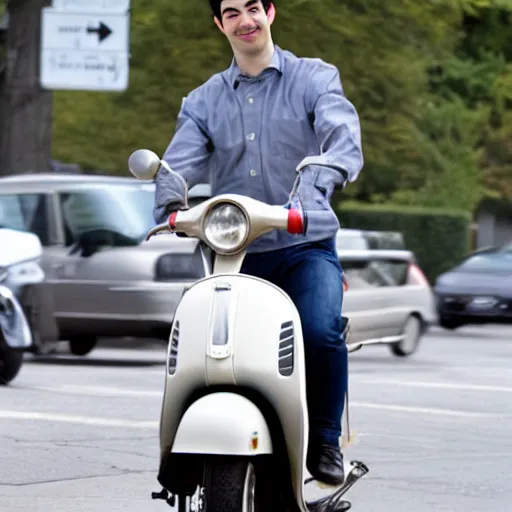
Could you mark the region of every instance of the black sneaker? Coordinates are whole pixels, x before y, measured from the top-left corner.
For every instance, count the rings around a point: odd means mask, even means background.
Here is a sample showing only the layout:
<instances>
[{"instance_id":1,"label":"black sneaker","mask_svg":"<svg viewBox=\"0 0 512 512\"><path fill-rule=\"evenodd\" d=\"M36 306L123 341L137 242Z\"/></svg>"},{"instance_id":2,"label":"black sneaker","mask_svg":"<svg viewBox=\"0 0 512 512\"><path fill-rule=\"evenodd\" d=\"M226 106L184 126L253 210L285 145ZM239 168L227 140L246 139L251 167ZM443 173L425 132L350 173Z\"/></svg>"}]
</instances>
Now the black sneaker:
<instances>
[{"instance_id":1,"label":"black sneaker","mask_svg":"<svg viewBox=\"0 0 512 512\"><path fill-rule=\"evenodd\" d=\"M341 485L344 481L344 475L343 456L338 446L322 444L318 445L309 446L306 465L308 470L314 479L329 485Z\"/></svg>"}]
</instances>

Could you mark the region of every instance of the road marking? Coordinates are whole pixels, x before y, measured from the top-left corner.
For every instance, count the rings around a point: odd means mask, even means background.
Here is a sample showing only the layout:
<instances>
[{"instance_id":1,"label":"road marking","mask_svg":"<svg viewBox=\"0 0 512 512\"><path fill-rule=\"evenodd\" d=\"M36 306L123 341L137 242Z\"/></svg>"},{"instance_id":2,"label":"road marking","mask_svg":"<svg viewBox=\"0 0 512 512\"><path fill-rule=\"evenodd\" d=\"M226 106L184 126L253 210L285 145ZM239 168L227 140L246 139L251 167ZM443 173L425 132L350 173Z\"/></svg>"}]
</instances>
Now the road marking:
<instances>
[{"instance_id":1,"label":"road marking","mask_svg":"<svg viewBox=\"0 0 512 512\"><path fill-rule=\"evenodd\" d=\"M382 385L393 385L407 387L427 388L436 389L445 389L467 391L500 392L507 393L512 393L512 387L483 385L461 384L452 383L432 382L406 381L387 379L372 379L358 378L356 375L355 379L358 383L362 383Z\"/></svg>"},{"instance_id":2,"label":"road marking","mask_svg":"<svg viewBox=\"0 0 512 512\"><path fill-rule=\"evenodd\" d=\"M349 401L349 407L357 407L371 409L385 410L395 412L413 413L448 416L466 418L505 418L507 415L493 413L479 412L475 412L455 410L435 408L430 408L411 406L406 406L390 404L382 404L362 402L357 402Z\"/></svg>"},{"instance_id":3,"label":"road marking","mask_svg":"<svg viewBox=\"0 0 512 512\"><path fill-rule=\"evenodd\" d=\"M0 419L23 420L36 420L54 422L75 423L84 425L104 427L118 427L136 429L156 429L159 425L159 421L147 421L121 420L109 418L91 417L57 414L37 412L26 412L18 411L0 410Z\"/></svg>"},{"instance_id":4,"label":"road marking","mask_svg":"<svg viewBox=\"0 0 512 512\"><path fill-rule=\"evenodd\" d=\"M77 395L100 396L120 396L120 395L133 397L137 396L142 397L152 397L163 398L163 387L161 391L151 390L138 390L122 388L118 388L97 386L63 385L58 387L44 386L38 386L30 387L31 390L36 390L60 393Z\"/></svg>"},{"instance_id":5,"label":"road marking","mask_svg":"<svg viewBox=\"0 0 512 512\"><path fill-rule=\"evenodd\" d=\"M72 423L91 426L106 427L118 427L132 429L157 429L159 426L159 421L141 421L98 417L94 417L37 412L0 410L0 419L19 420L31 420L53 422ZM447 416L463 418L504 418L504 415L490 413L431 408L403 406L390 404L382 404L362 402L350 402L350 407L383 410L411 414L410 413Z\"/></svg>"}]
</instances>

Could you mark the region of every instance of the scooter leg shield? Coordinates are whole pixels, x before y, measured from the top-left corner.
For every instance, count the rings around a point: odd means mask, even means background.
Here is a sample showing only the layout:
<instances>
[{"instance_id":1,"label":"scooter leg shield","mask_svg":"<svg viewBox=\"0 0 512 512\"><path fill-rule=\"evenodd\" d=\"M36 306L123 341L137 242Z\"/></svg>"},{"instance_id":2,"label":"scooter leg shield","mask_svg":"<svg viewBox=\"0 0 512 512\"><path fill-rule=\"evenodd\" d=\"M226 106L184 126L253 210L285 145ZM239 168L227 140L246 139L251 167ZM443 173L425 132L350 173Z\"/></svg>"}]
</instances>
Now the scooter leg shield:
<instances>
[{"instance_id":1,"label":"scooter leg shield","mask_svg":"<svg viewBox=\"0 0 512 512\"><path fill-rule=\"evenodd\" d=\"M268 425L261 411L252 401L238 394L226 392L205 395L192 404L187 410L181 420L173 444L172 453L193 454L214 454L248 456L252 456L272 453L272 441Z\"/></svg>"}]
</instances>

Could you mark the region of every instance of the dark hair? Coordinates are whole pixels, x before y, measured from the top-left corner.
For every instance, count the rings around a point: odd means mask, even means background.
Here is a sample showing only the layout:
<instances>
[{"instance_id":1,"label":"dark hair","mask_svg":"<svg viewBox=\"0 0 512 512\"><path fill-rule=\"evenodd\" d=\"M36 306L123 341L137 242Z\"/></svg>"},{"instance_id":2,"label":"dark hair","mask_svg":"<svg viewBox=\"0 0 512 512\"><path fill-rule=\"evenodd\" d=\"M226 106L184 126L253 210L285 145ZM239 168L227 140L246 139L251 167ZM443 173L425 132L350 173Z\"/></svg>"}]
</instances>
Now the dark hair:
<instances>
[{"instance_id":1,"label":"dark hair","mask_svg":"<svg viewBox=\"0 0 512 512\"><path fill-rule=\"evenodd\" d=\"M213 14L220 22L222 18L221 11L221 7L220 7L223 0L209 0L210 6ZM269 9L271 4L273 4L273 0L259 0L267 13Z\"/></svg>"}]
</instances>

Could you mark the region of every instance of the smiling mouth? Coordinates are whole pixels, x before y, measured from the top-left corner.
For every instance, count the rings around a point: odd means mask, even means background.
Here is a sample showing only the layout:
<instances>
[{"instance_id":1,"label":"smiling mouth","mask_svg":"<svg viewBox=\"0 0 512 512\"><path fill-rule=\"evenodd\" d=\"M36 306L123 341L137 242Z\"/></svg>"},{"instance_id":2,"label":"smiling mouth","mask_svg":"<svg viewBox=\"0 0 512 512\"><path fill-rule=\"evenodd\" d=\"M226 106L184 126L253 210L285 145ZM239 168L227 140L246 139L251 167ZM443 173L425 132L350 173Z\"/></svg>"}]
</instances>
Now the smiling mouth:
<instances>
[{"instance_id":1,"label":"smiling mouth","mask_svg":"<svg viewBox=\"0 0 512 512\"><path fill-rule=\"evenodd\" d=\"M241 33L237 34L241 37L247 37L253 35L259 31L259 28L255 28L248 32Z\"/></svg>"}]
</instances>

